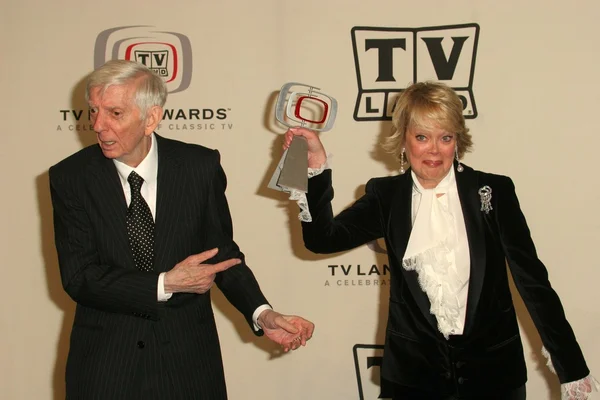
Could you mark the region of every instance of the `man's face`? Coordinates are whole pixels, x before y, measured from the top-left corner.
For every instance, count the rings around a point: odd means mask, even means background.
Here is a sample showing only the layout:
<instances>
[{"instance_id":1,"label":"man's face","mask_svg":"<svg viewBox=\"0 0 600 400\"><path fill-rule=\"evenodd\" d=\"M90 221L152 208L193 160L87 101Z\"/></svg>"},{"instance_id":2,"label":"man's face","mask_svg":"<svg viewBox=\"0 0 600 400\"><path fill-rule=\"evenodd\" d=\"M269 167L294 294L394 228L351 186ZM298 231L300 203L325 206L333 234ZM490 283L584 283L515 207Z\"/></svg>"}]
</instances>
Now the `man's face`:
<instances>
[{"instance_id":1,"label":"man's face","mask_svg":"<svg viewBox=\"0 0 600 400\"><path fill-rule=\"evenodd\" d=\"M149 151L151 143L151 135L158 123L154 109L149 111L145 120L141 120L141 113L135 101L136 81L125 84L109 86L105 91L102 87L94 87L90 90L89 99L89 105L91 109L91 121L103 154L108 158L120 161L132 167L136 167L145 157Z\"/></svg>"}]
</instances>

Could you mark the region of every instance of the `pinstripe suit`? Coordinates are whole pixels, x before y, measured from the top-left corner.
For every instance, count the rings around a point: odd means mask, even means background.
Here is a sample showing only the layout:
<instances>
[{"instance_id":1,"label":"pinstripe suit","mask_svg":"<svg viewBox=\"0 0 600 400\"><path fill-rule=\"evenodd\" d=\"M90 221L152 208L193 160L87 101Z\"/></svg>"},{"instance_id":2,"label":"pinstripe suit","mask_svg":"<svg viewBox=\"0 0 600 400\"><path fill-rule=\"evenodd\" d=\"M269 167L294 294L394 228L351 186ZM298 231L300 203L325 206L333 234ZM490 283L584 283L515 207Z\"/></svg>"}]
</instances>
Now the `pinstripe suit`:
<instances>
[{"instance_id":1,"label":"pinstripe suit","mask_svg":"<svg viewBox=\"0 0 600 400\"><path fill-rule=\"evenodd\" d=\"M155 225L155 260L153 272L139 272L135 267L126 232L126 202L114 163L105 157L97 145L87 147L50 168L50 184L54 213L55 239L63 285L67 293L77 302L66 372L67 399L227 399L219 342L209 292L202 295L176 293L167 303L157 303L157 283L159 274L168 270L187 257L215 247L219 247L219 254L209 262L217 262L234 257L243 259L241 264L218 274L215 281L230 302L252 323L252 314L257 307L267 302L232 236L232 224L225 195L226 177L220 165L219 152L199 146L167 139L156 135L158 151L157 199Z\"/></svg>"}]
</instances>

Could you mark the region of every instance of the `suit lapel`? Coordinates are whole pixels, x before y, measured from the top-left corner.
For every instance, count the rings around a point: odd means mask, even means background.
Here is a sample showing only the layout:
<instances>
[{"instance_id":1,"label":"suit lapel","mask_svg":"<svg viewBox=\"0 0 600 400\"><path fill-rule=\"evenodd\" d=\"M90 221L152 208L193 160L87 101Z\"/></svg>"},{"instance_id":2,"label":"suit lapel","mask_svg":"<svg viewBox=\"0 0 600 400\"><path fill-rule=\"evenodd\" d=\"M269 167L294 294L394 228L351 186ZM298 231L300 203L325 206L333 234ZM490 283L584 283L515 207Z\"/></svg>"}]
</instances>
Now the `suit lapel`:
<instances>
[{"instance_id":1,"label":"suit lapel","mask_svg":"<svg viewBox=\"0 0 600 400\"><path fill-rule=\"evenodd\" d=\"M413 182L409 169L403 176L400 182L400 186L394 195L392 202L388 229L389 233L390 241L393 247L393 253L397 258L397 263L402 274L405 282L413 298L424 316L430 323L433 327L437 327L437 322L434 315L430 311L430 303L426 294L422 289L418 281L418 275L416 271L408 271L402 267L402 258L406 250L412 228L412 202Z\"/></svg>"},{"instance_id":2,"label":"suit lapel","mask_svg":"<svg viewBox=\"0 0 600 400\"><path fill-rule=\"evenodd\" d=\"M168 140L156 135L158 155L157 195L155 225L155 271L162 272L169 270L173 265L167 265L166 257L169 253L168 249L172 248L174 244L177 221L172 217L173 210L180 210L184 196L178 195L183 186L182 175L179 171L180 165L172 145Z\"/></svg>"},{"instance_id":3,"label":"suit lapel","mask_svg":"<svg viewBox=\"0 0 600 400\"><path fill-rule=\"evenodd\" d=\"M122 187L116 168L112 160L106 158L100 154L93 162L91 166L91 178L88 185L92 198L97 200L97 205L101 215L114 237L114 241L117 246L118 250L126 260L125 265L134 265L133 257L129 245L126 229L126 220L127 206Z\"/></svg>"},{"instance_id":4,"label":"suit lapel","mask_svg":"<svg viewBox=\"0 0 600 400\"><path fill-rule=\"evenodd\" d=\"M486 261L485 234L482 213L480 210L480 197L478 193L479 186L478 175L472 168L464 166L464 172L456 172L456 182L465 224L469 246L470 262L470 273L469 286L464 334L467 335L472 328L476 309L482 293L482 289L485 275Z\"/></svg>"}]
</instances>

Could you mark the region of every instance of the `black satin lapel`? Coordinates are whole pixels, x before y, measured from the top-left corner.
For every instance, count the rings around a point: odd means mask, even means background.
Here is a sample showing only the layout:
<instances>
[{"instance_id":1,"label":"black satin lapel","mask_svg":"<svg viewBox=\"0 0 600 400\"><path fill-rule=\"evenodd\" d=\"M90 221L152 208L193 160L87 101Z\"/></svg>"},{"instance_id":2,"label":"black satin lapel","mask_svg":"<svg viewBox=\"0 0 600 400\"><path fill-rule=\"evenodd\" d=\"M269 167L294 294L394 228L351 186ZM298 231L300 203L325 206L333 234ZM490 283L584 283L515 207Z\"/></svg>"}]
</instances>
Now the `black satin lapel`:
<instances>
[{"instance_id":1,"label":"black satin lapel","mask_svg":"<svg viewBox=\"0 0 600 400\"><path fill-rule=\"evenodd\" d=\"M464 166L464 172L455 172L458 192L466 228L467 236L469 245L470 263L470 275L465 326L464 334L467 334L473 325L474 318L478 303L480 299L486 270L486 249L484 224L480 203L478 175L472 168Z\"/></svg>"},{"instance_id":2,"label":"black satin lapel","mask_svg":"<svg viewBox=\"0 0 600 400\"><path fill-rule=\"evenodd\" d=\"M406 172L400 182L400 186L393 196L390 209L390 215L388 229L390 241L393 245L394 254L400 258L399 262L401 263L401 258L405 252L412 227L411 215L412 193L412 180L409 172Z\"/></svg>"},{"instance_id":3,"label":"black satin lapel","mask_svg":"<svg viewBox=\"0 0 600 400\"><path fill-rule=\"evenodd\" d=\"M160 272L168 271L174 265L166 265L166 260L165 258L168 253L168 249L172 248L175 238L176 226L177 222L173 216L173 211L181 209L182 196L175 195L180 191L182 175L179 170L180 165L169 143L157 135L158 151L157 197L155 223L155 271Z\"/></svg>"},{"instance_id":4,"label":"black satin lapel","mask_svg":"<svg viewBox=\"0 0 600 400\"><path fill-rule=\"evenodd\" d=\"M430 311L431 306L428 298L426 294L422 289L418 281L418 275L416 271L408 271L402 267L402 259L406 251L412 228L412 193L413 181L409 170L405 174L404 178L401 182L401 187L396 192L392 202L388 229L389 233L390 241L393 247L393 253L390 257L397 257L396 261L412 296L420 310L433 327L437 327L437 322L434 316Z\"/></svg>"},{"instance_id":5,"label":"black satin lapel","mask_svg":"<svg viewBox=\"0 0 600 400\"><path fill-rule=\"evenodd\" d=\"M135 265L129 244L126 228L126 222L127 206L122 185L115 166L112 160L102 157L97 160L91 169L92 174L88 188L93 199L97 200L97 206L104 221L110 228L112 236L114 234L114 241L123 258L127 260L126 265Z\"/></svg>"}]
</instances>

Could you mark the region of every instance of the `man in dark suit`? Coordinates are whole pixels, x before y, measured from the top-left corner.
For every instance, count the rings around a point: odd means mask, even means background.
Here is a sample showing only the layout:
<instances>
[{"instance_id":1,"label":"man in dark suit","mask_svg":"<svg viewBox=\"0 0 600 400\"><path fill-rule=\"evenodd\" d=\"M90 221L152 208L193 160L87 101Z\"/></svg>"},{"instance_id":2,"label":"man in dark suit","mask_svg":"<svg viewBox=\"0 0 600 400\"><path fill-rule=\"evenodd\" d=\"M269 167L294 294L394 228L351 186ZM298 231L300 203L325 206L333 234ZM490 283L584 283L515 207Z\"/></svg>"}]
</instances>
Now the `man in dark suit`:
<instances>
[{"instance_id":1,"label":"man in dark suit","mask_svg":"<svg viewBox=\"0 0 600 400\"><path fill-rule=\"evenodd\" d=\"M164 82L141 64L121 60L108 62L90 75L86 92L98 144L83 149L50 168L50 183L54 213L55 239L64 290L77 302L66 372L67 399L227 399L226 387L217 331L210 299L211 286L216 283L230 302L241 312L257 335L264 334L287 351L306 344L314 329L312 323L300 317L279 314L271 308L233 238L232 223L225 194L226 180L217 151L160 137L153 132L161 120L167 93Z\"/></svg>"}]
</instances>

